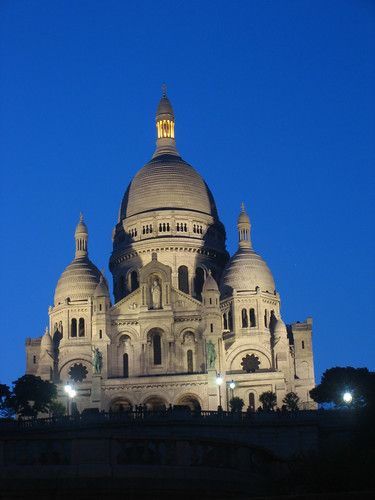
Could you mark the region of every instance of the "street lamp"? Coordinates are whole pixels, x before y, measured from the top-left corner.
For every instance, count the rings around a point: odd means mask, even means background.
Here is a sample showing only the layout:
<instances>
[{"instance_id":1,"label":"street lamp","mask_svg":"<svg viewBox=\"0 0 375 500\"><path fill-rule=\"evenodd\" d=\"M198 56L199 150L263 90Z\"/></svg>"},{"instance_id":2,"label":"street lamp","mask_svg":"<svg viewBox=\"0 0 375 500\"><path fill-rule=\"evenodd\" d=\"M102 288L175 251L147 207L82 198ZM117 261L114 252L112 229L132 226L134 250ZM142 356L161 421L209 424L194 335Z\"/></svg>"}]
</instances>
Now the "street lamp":
<instances>
[{"instance_id":1,"label":"street lamp","mask_svg":"<svg viewBox=\"0 0 375 500\"><path fill-rule=\"evenodd\" d=\"M229 413L229 403L231 399L233 399L234 394L234 390L236 386L235 382L232 380L228 383L230 390L230 399L228 396L228 389L226 393L227 397L227 410Z\"/></svg>"},{"instance_id":2,"label":"street lamp","mask_svg":"<svg viewBox=\"0 0 375 500\"><path fill-rule=\"evenodd\" d=\"M348 391L346 391L343 395L343 400L346 404L350 404L352 402L353 398L352 394Z\"/></svg>"},{"instance_id":3,"label":"street lamp","mask_svg":"<svg viewBox=\"0 0 375 500\"><path fill-rule=\"evenodd\" d=\"M216 384L218 385L219 401L219 407L220 411L222 410L222 406L221 391L221 386L223 382L223 378L221 374L219 373L218 372L216 379Z\"/></svg>"},{"instance_id":4,"label":"street lamp","mask_svg":"<svg viewBox=\"0 0 375 500\"><path fill-rule=\"evenodd\" d=\"M74 397L75 397L77 393L75 389L68 383L64 386L64 390L67 395L67 414L69 417L69 403L70 399L72 401Z\"/></svg>"}]
</instances>

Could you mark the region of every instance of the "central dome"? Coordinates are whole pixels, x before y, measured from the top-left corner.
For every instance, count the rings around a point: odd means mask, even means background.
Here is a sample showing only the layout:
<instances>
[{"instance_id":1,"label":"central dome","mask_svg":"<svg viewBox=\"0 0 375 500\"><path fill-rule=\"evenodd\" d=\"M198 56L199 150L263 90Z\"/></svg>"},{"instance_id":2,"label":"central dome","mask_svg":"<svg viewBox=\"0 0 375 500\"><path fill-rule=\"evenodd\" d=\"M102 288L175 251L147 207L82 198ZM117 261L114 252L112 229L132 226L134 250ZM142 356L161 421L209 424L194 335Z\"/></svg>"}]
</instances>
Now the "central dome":
<instances>
[{"instance_id":1,"label":"central dome","mask_svg":"<svg viewBox=\"0 0 375 500\"><path fill-rule=\"evenodd\" d=\"M176 155L166 154L155 157L142 168L138 172L129 185L122 202L119 217L119 221L125 218L151 211L167 209L176 209L187 210L207 214L217 218L217 212L213 197L208 187L202 178L193 167Z\"/></svg>"}]
</instances>

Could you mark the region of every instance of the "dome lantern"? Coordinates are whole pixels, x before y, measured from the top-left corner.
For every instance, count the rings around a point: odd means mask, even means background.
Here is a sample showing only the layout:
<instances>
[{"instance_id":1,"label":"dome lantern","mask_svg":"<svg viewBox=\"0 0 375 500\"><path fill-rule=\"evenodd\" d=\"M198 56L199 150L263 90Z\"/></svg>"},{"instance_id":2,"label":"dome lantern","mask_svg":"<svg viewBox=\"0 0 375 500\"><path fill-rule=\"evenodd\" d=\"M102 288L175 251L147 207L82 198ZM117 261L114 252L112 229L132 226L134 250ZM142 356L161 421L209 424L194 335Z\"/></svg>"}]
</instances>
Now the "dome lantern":
<instances>
[{"instance_id":1,"label":"dome lantern","mask_svg":"<svg viewBox=\"0 0 375 500\"><path fill-rule=\"evenodd\" d=\"M162 90L162 96L159 103L156 114L156 129L157 133L156 150L153 156L154 157L167 154L179 155L176 148L175 137L175 122L173 109L166 92L166 85L163 83Z\"/></svg>"},{"instance_id":2,"label":"dome lantern","mask_svg":"<svg viewBox=\"0 0 375 500\"><path fill-rule=\"evenodd\" d=\"M241 211L237 223L239 242L239 248L252 248L251 238L250 235L251 225L249 217L245 209L243 201L241 205Z\"/></svg>"},{"instance_id":3,"label":"dome lantern","mask_svg":"<svg viewBox=\"0 0 375 500\"><path fill-rule=\"evenodd\" d=\"M84 221L82 211L80 214L80 219L75 231L75 237L76 247L75 258L83 258L87 257L88 253L88 230L86 225Z\"/></svg>"}]
</instances>

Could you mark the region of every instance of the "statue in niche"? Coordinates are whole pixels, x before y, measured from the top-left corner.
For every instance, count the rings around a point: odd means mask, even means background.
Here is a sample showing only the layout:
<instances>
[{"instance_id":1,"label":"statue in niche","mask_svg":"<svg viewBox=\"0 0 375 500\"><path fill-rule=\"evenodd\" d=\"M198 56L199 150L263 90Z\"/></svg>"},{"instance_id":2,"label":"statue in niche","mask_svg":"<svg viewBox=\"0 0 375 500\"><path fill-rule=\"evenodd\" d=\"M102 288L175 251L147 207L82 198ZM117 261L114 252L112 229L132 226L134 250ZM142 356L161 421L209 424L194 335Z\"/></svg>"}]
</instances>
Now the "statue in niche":
<instances>
[{"instance_id":1,"label":"statue in niche","mask_svg":"<svg viewBox=\"0 0 375 500\"><path fill-rule=\"evenodd\" d=\"M154 279L151 288L151 308L154 309L160 309L161 307L161 287L157 279Z\"/></svg>"},{"instance_id":2,"label":"statue in niche","mask_svg":"<svg viewBox=\"0 0 375 500\"><path fill-rule=\"evenodd\" d=\"M215 368L216 356L216 352L215 347L212 341L211 340L207 342L207 360L208 368Z\"/></svg>"},{"instance_id":3,"label":"statue in niche","mask_svg":"<svg viewBox=\"0 0 375 500\"><path fill-rule=\"evenodd\" d=\"M103 356L98 347L96 347L92 350L93 354L93 363L94 373L96 374L100 374L102 370L103 362Z\"/></svg>"}]
</instances>

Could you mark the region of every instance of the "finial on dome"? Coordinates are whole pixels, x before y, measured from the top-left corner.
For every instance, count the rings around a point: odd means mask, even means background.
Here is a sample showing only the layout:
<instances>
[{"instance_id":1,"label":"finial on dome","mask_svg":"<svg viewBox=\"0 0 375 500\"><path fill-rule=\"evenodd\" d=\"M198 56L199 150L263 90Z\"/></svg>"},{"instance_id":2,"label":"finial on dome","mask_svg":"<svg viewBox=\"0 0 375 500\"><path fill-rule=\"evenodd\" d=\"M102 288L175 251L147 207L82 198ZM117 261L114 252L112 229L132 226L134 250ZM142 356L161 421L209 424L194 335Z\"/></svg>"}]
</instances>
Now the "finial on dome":
<instances>
[{"instance_id":1,"label":"finial on dome","mask_svg":"<svg viewBox=\"0 0 375 500\"><path fill-rule=\"evenodd\" d=\"M84 218L82 210L80 213L80 222L84 222Z\"/></svg>"},{"instance_id":2,"label":"finial on dome","mask_svg":"<svg viewBox=\"0 0 375 500\"><path fill-rule=\"evenodd\" d=\"M167 87L165 83L162 84L162 96L159 102L156 114L156 125L157 133L156 150L153 156L154 157L167 154L178 155L175 143L175 124L173 108L167 95Z\"/></svg>"},{"instance_id":3,"label":"finial on dome","mask_svg":"<svg viewBox=\"0 0 375 500\"><path fill-rule=\"evenodd\" d=\"M244 201L241 204L241 210L240 214L238 218L237 224L239 239L239 248L251 248L252 246L251 242L250 233L251 226L249 217L245 209Z\"/></svg>"}]
</instances>

